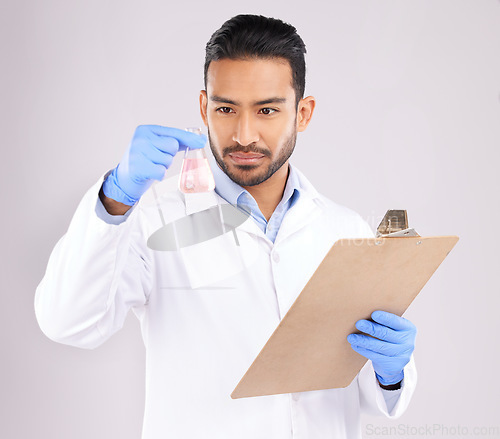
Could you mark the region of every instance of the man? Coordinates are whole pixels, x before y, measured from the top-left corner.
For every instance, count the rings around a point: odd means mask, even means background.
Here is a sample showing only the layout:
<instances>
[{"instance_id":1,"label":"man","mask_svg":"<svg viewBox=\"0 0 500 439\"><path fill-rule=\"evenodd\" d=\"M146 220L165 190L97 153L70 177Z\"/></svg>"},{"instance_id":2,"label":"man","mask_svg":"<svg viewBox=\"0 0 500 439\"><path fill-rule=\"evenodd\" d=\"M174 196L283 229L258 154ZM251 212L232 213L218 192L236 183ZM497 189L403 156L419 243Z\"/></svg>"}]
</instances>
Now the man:
<instances>
[{"instance_id":1,"label":"man","mask_svg":"<svg viewBox=\"0 0 500 439\"><path fill-rule=\"evenodd\" d=\"M146 347L146 405L142 438L361 438L360 415L362 410L398 416L406 409L416 381L412 357L416 328L407 320L382 311L373 312L372 319L355 323L361 334L350 334L349 341L355 350L370 360L348 388L231 400L231 392L333 244L339 238L372 236L369 227L357 214L322 197L296 168L288 164L298 133L307 129L316 104L313 97L303 97L305 85L305 46L295 29L282 21L259 16L241 15L229 20L213 34L206 47L205 88L200 95L200 109L216 164L213 168L217 192L203 195L168 191L150 202L148 189L154 180L161 180L178 149L203 147L204 139L186 131L158 126L139 126L120 164L84 196L66 234L52 252L46 275L37 290L35 302L38 321L45 334L56 341L86 348L99 346L121 327L130 308L139 317ZM148 238L165 224L176 223L225 202L246 210L252 216L237 228L235 240L227 233L198 244L181 247L174 251L154 251L146 245Z\"/></svg>"}]
</instances>

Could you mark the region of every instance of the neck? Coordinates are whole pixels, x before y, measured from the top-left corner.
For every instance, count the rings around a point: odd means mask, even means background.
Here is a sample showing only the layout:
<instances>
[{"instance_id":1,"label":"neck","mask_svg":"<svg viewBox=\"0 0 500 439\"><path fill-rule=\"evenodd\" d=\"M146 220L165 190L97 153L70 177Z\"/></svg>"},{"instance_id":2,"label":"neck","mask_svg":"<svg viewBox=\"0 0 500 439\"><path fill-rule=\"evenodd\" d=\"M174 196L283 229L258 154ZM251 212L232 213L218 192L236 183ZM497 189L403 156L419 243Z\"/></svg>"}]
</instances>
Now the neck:
<instances>
[{"instance_id":1,"label":"neck","mask_svg":"<svg viewBox=\"0 0 500 439\"><path fill-rule=\"evenodd\" d=\"M258 185L244 187L252 196L256 201L262 213L268 222L274 211L281 200L282 199L289 172L289 166L287 160L282 167L272 175L269 179Z\"/></svg>"}]
</instances>

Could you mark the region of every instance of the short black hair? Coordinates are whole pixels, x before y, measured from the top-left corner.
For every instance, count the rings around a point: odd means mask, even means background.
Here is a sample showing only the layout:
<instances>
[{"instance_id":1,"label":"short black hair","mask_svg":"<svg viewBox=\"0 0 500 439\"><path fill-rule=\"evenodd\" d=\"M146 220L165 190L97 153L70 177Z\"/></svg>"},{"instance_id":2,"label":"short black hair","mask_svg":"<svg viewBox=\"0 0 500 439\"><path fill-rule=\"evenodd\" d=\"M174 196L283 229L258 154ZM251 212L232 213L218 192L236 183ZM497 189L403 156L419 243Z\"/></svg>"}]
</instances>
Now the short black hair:
<instances>
[{"instance_id":1,"label":"short black hair","mask_svg":"<svg viewBox=\"0 0 500 439\"><path fill-rule=\"evenodd\" d=\"M305 58L306 48L304 42L298 34L295 27L278 19L266 17L259 15L237 15L224 23L221 28L215 31L206 45L206 52L204 68L204 83L206 89L208 68L211 62L224 59L236 59L261 58L265 59L282 58L288 60L292 71L292 85L295 91L297 105L304 95L305 89Z\"/></svg>"}]
</instances>

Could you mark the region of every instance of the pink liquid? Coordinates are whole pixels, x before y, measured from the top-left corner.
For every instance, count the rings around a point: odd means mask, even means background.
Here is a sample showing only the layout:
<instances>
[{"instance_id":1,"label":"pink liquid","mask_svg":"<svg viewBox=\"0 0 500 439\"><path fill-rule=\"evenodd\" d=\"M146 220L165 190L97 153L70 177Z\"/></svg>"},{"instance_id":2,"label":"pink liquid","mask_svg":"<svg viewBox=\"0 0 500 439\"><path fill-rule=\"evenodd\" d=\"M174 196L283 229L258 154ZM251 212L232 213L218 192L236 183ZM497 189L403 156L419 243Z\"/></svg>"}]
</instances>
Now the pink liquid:
<instances>
[{"instance_id":1,"label":"pink liquid","mask_svg":"<svg viewBox=\"0 0 500 439\"><path fill-rule=\"evenodd\" d=\"M205 158L188 158L183 161L181 174L179 182L179 189L185 193L189 193L208 192L214 190L215 184L213 176L207 159Z\"/></svg>"}]
</instances>

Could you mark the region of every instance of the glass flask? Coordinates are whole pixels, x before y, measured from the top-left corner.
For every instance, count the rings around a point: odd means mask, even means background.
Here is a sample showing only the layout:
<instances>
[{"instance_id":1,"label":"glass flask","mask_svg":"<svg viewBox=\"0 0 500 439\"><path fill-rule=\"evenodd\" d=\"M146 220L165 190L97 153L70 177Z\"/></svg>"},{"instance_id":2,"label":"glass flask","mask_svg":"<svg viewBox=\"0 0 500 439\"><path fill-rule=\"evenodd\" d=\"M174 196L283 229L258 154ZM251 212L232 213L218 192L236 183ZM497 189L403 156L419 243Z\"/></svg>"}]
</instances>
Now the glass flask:
<instances>
[{"instance_id":1,"label":"glass flask","mask_svg":"<svg viewBox=\"0 0 500 439\"><path fill-rule=\"evenodd\" d=\"M207 157L205 152L205 148L197 149L191 149L186 146L185 154L182 165L182 169L180 174L178 186L180 191L184 193L190 193L209 192L215 189L215 183L213 175L209 165ZM186 131L192 132L201 135L201 129L197 128L187 128Z\"/></svg>"}]
</instances>

